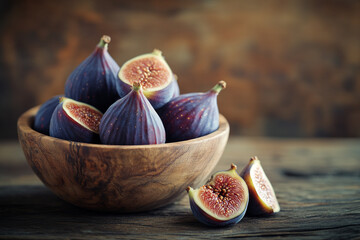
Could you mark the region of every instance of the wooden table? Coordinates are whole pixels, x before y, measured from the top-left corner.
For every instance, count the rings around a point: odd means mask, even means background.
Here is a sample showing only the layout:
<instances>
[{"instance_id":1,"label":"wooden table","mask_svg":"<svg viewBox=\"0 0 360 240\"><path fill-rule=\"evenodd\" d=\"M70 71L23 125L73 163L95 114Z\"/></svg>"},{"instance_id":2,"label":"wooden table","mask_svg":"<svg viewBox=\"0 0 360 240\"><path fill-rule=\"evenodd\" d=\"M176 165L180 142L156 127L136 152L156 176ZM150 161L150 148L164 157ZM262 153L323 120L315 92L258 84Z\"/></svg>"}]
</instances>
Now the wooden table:
<instances>
[{"instance_id":1,"label":"wooden table","mask_svg":"<svg viewBox=\"0 0 360 240\"><path fill-rule=\"evenodd\" d=\"M216 170L226 169L234 162L240 169L246 164L250 156L257 155L260 159L264 168L276 191L281 208L281 212L273 216L264 218L247 216L237 225L220 229L206 227L197 221L192 215L187 197L178 202L167 207L150 212L134 214L115 214L92 212L75 207L59 199L41 183L28 166L18 142L4 142L0 144L0 239L144 239L201 239L238 238L242 237L261 238L315 239L313 238L351 239L360 237L360 139L313 139L307 140L252 138L239 138L231 137L224 154Z\"/></svg>"}]
</instances>

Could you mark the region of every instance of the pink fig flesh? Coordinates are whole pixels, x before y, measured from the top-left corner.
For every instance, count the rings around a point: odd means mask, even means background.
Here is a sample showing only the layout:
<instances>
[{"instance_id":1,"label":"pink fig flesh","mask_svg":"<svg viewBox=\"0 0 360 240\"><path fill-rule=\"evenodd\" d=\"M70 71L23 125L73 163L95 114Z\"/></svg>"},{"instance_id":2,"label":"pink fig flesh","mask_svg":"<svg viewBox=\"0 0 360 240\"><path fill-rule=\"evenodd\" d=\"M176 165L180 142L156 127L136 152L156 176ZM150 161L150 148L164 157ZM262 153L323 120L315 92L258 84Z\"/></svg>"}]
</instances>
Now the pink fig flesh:
<instances>
[{"instance_id":1,"label":"pink fig flesh","mask_svg":"<svg viewBox=\"0 0 360 240\"><path fill-rule=\"evenodd\" d=\"M190 187L186 188L189 194L191 208L196 218L201 222L207 225L214 226L225 226L237 223L243 218L247 209L249 198L248 188L245 182L236 172L236 167L233 163L229 171L222 171L215 174L207 184L195 190Z\"/></svg>"},{"instance_id":2,"label":"pink fig flesh","mask_svg":"<svg viewBox=\"0 0 360 240\"><path fill-rule=\"evenodd\" d=\"M164 84L168 85L167 81L171 76L171 71L169 71L169 67L165 63L164 61L159 61L159 57L156 55L150 56L136 59L124 64L120 75L122 80L123 78L129 85L133 85L133 83L139 81L145 92L147 90L163 88Z\"/></svg>"},{"instance_id":3,"label":"pink fig flesh","mask_svg":"<svg viewBox=\"0 0 360 240\"><path fill-rule=\"evenodd\" d=\"M266 215L276 213L280 211L280 207L276 197L275 192L260 163L259 159L256 157L252 157L249 162L247 166L243 169L240 175L243 177L248 186L249 190L250 198L248 212L249 215Z\"/></svg>"},{"instance_id":4,"label":"pink fig flesh","mask_svg":"<svg viewBox=\"0 0 360 240\"><path fill-rule=\"evenodd\" d=\"M96 143L100 140L98 134L100 121L102 117L102 113L98 110L90 105L67 98L61 98L61 102L55 109L52 115L50 122L50 136L67 140L81 142L92 143Z\"/></svg>"},{"instance_id":5,"label":"pink fig flesh","mask_svg":"<svg viewBox=\"0 0 360 240\"><path fill-rule=\"evenodd\" d=\"M132 58L123 64L118 74L119 79L116 83L117 90L120 96L123 97L131 91L132 83L138 82L141 84L143 93L148 99L155 109L159 108L169 101L173 97L176 90L173 86L169 86L173 81L174 77L172 71L163 57L160 50L155 49L152 53L145 54Z\"/></svg>"},{"instance_id":6,"label":"pink fig flesh","mask_svg":"<svg viewBox=\"0 0 360 240\"><path fill-rule=\"evenodd\" d=\"M102 119L102 114L98 111L85 105L80 105L73 102L66 102L64 108L67 113L73 117L71 118L78 122L85 127L94 132L97 133L99 132L99 128L101 117Z\"/></svg>"}]
</instances>

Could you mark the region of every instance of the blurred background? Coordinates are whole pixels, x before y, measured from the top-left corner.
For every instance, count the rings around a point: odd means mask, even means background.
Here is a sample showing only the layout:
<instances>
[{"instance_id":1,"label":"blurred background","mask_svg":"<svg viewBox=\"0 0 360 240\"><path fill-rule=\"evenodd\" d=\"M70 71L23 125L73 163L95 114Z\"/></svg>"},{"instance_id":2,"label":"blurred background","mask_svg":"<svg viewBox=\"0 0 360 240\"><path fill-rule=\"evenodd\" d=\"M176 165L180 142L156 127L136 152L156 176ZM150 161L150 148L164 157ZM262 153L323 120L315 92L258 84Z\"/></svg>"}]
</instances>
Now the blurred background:
<instances>
[{"instance_id":1,"label":"blurred background","mask_svg":"<svg viewBox=\"0 0 360 240\"><path fill-rule=\"evenodd\" d=\"M0 124L1 140L16 139L16 122L21 113L55 95L63 93L64 83L69 75L93 50L103 33L113 37L108 50L120 66L128 59L143 53L150 52L155 48L161 49L174 73L178 74L181 93L207 91L220 80L225 80L229 85L218 97L220 111L230 122L232 135L283 137L360 137L360 1L241 1L237 0L169 1L154 0L146 1L98 1L94 0L72 1L0 1L0 109L1 115Z\"/></svg>"}]
</instances>

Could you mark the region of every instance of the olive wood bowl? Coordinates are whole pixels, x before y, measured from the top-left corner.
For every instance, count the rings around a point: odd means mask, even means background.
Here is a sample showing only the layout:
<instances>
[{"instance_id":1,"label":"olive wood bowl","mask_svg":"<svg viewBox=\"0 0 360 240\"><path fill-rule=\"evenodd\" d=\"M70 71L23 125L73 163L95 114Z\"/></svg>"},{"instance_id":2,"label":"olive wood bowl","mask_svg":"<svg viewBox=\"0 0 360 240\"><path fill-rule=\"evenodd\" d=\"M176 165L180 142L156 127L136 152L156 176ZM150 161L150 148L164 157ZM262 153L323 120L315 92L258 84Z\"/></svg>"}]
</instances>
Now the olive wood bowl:
<instances>
[{"instance_id":1,"label":"olive wood bowl","mask_svg":"<svg viewBox=\"0 0 360 240\"><path fill-rule=\"evenodd\" d=\"M199 138L179 142L153 145L113 145L91 144L69 141L51 137L35 131L32 127L34 118L40 106L27 110L18 120L18 137L28 163L40 180L60 198L74 205L92 210L124 212L135 212L152 210L170 204L184 196L186 187L191 186L195 187L204 183L220 159L228 139L229 131L229 124L221 114L219 130Z\"/></svg>"}]
</instances>

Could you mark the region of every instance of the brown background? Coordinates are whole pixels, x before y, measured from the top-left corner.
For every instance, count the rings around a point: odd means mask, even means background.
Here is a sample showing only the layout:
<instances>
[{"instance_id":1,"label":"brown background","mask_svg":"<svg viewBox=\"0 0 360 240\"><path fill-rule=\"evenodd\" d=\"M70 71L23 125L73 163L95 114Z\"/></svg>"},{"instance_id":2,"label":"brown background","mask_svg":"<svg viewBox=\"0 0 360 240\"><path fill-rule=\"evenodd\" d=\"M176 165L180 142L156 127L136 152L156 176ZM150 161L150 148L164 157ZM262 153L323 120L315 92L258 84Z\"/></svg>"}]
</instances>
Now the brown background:
<instances>
[{"instance_id":1,"label":"brown background","mask_svg":"<svg viewBox=\"0 0 360 240\"><path fill-rule=\"evenodd\" d=\"M223 78L229 85L219 96L219 109L231 123L231 133L252 136L309 137L360 137L360 1L155 1L71 1L63 0L59 2L41 1L1 1L0 6L0 108L1 116L0 123L1 139L16 138L16 119L25 110L46 100L54 95L62 93L66 78L77 65L91 53L103 33L112 36L109 52L120 66L124 61L141 53L149 52L154 48L161 49L173 70L179 77L179 83L182 93L207 90Z\"/></svg>"}]
</instances>

